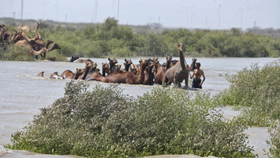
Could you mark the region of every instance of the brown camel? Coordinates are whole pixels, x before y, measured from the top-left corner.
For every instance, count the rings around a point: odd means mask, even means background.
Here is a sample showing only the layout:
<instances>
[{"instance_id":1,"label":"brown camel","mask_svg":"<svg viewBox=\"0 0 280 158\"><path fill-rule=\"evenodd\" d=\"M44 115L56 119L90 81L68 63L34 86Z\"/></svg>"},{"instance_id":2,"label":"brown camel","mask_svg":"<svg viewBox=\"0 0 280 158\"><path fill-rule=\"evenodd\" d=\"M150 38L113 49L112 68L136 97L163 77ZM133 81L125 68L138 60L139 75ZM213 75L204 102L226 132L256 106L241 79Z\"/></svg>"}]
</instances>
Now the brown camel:
<instances>
[{"instance_id":1,"label":"brown camel","mask_svg":"<svg viewBox=\"0 0 280 158\"><path fill-rule=\"evenodd\" d=\"M75 62L77 63L81 63L94 62L92 60L88 59L80 59Z\"/></svg>"},{"instance_id":2,"label":"brown camel","mask_svg":"<svg viewBox=\"0 0 280 158\"><path fill-rule=\"evenodd\" d=\"M192 61L191 65L189 66L191 67L188 67L189 72L190 71L194 71L195 67L195 66L197 59L193 58Z\"/></svg>"},{"instance_id":3,"label":"brown camel","mask_svg":"<svg viewBox=\"0 0 280 158\"><path fill-rule=\"evenodd\" d=\"M38 29L40 25L40 21L39 23L37 20L36 25L34 29L32 28L28 25L19 25L18 28L19 29L29 32L36 32Z\"/></svg>"},{"instance_id":4,"label":"brown camel","mask_svg":"<svg viewBox=\"0 0 280 158\"><path fill-rule=\"evenodd\" d=\"M108 58L110 67L110 73L112 73L113 72L115 67L118 62L115 58L111 59L113 58Z\"/></svg>"},{"instance_id":5,"label":"brown camel","mask_svg":"<svg viewBox=\"0 0 280 158\"><path fill-rule=\"evenodd\" d=\"M85 69L77 68L76 69L76 73L74 73L70 70L66 70L60 75L65 79L78 79L78 77L84 73Z\"/></svg>"},{"instance_id":6,"label":"brown camel","mask_svg":"<svg viewBox=\"0 0 280 158\"><path fill-rule=\"evenodd\" d=\"M124 62L125 67L125 71L130 72L132 72L131 65L133 64L130 58L130 60L125 59L125 64Z\"/></svg>"},{"instance_id":7,"label":"brown camel","mask_svg":"<svg viewBox=\"0 0 280 158\"><path fill-rule=\"evenodd\" d=\"M166 67L162 65L161 65L158 63L156 63L155 66L155 71L154 69L155 73L155 83L160 84L162 84L162 80L163 81L165 77Z\"/></svg>"},{"instance_id":8,"label":"brown camel","mask_svg":"<svg viewBox=\"0 0 280 158\"><path fill-rule=\"evenodd\" d=\"M63 79L65 78L60 75L58 75L58 72L55 72L51 74L50 77L52 79Z\"/></svg>"},{"instance_id":9,"label":"brown camel","mask_svg":"<svg viewBox=\"0 0 280 158\"><path fill-rule=\"evenodd\" d=\"M178 63L174 66L168 69L165 73L165 77L163 83L169 84L171 83L175 83L173 84L179 87L181 86L181 82L185 79L185 84L187 89L188 87L188 75L189 73L187 69L186 68L185 63L185 59L182 51L183 49L183 45L182 43L178 43L178 47L180 59L180 62L176 62Z\"/></svg>"},{"instance_id":10,"label":"brown camel","mask_svg":"<svg viewBox=\"0 0 280 158\"><path fill-rule=\"evenodd\" d=\"M87 62L85 65L85 70L82 75L79 76L78 79L85 80L86 77L89 71L92 66L92 63L91 62Z\"/></svg>"},{"instance_id":11,"label":"brown camel","mask_svg":"<svg viewBox=\"0 0 280 158\"><path fill-rule=\"evenodd\" d=\"M92 65L89 70L85 79L88 79L93 73L97 71L97 64L98 63L95 62L91 63Z\"/></svg>"},{"instance_id":12,"label":"brown camel","mask_svg":"<svg viewBox=\"0 0 280 158\"><path fill-rule=\"evenodd\" d=\"M44 77L44 71L40 72L37 76L42 77Z\"/></svg>"},{"instance_id":13,"label":"brown camel","mask_svg":"<svg viewBox=\"0 0 280 158\"><path fill-rule=\"evenodd\" d=\"M133 70L132 71L135 75L139 75L140 67L139 69L140 65L138 64L132 64L133 66Z\"/></svg>"},{"instance_id":14,"label":"brown camel","mask_svg":"<svg viewBox=\"0 0 280 158\"><path fill-rule=\"evenodd\" d=\"M110 68L109 64L105 63L102 63L102 76L105 77L106 75L107 72L107 75L110 74Z\"/></svg>"},{"instance_id":15,"label":"brown camel","mask_svg":"<svg viewBox=\"0 0 280 158\"><path fill-rule=\"evenodd\" d=\"M110 83L120 83L137 84L142 84L144 80L144 71L148 63L149 62L145 59L140 59L140 72L139 76L136 75L131 72L115 72L105 77L107 79L106 81Z\"/></svg>"}]
</instances>

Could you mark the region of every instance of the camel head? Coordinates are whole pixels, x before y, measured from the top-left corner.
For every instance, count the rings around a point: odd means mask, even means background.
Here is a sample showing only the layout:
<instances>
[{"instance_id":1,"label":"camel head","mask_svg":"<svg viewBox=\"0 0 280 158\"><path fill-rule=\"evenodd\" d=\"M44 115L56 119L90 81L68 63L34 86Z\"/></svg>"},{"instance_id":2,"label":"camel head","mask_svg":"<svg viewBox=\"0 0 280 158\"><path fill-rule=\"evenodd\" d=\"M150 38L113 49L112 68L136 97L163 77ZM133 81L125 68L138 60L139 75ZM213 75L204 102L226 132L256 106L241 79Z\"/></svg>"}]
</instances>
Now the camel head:
<instances>
[{"instance_id":1,"label":"camel head","mask_svg":"<svg viewBox=\"0 0 280 158\"><path fill-rule=\"evenodd\" d=\"M76 74L83 74L85 71L85 69L80 68L76 68Z\"/></svg>"},{"instance_id":2,"label":"camel head","mask_svg":"<svg viewBox=\"0 0 280 158\"><path fill-rule=\"evenodd\" d=\"M131 59L129 60L125 59L125 61L124 65L130 66L132 63Z\"/></svg>"},{"instance_id":3,"label":"camel head","mask_svg":"<svg viewBox=\"0 0 280 158\"><path fill-rule=\"evenodd\" d=\"M193 58L192 61L193 62L195 63L197 60L196 58Z\"/></svg>"},{"instance_id":4,"label":"camel head","mask_svg":"<svg viewBox=\"0 0 280 158\"><path fill-rule=\"evenodd\" d=\"M93 64L91 63L93 62L86 62L85 65L86 68L91 68Z\"/></svg>"},{"instance_id":5,"label":"camel head","mask_svg":"<svg viewBox=\"0 0 280 158\"><path fill-rule=\"evenodd\" d=\"M1 23L0 28L4 28L5 26L6 25L2 24Z\"/></svg>"},{"instance_id":6,"label":"camel head","mask_svg":"<svg viewBox=\"0 0 280 158\"><path fill-rule=\"evenodd\" d=\"M102 63L102 71L107 72L105 73L109 73L110 69L110 68L109 64L105 63Z\"/></svg>"},{"instance_id":7,"label":"camel head","mask_svg":"<svg viewBox=\"0 0 280 158\"><path fill-rule=\"evenodd\" d=\"M178 49L179 51L183 51L184 45L183 43L178 43Z\"/></svg>"},{"instance_id":8,"label":"camel head","mask_svg":"<svg viewBox=\"0 0 280 158\"><path fill-rule=\"evenodd\" d=\"M155 61L158 61L158 57L153 57L154 62Z\"/></svg>"},{"instance_id":9,"label":"camel head","mask_svg":"<svg viewBox=\"0 0 280 158\"><path fill-rule=\"evenodd\" d=\"M37 76L42 77L44 77L44 71L40 72Z\"/></svg>"},{"instance_id":10,"label":"camel head","mask_svg":"<svg viewBox=\"0 0 280 158\"><path fill-rule=\"evenodd\" d=\"M147 66L148 62L148 60L146 59L141 59L139 60L140 66L140 67L143 66Z\"/></svg>"},{"instance_id":11,"label":"camel head","mask_svg":"<svg viewBox=\"0 0 280 158\"><path fill-rule=\"evenodd\" d=\"M96 69L97 67L97 62L93 62L91 67L92 69Z\"/></svg>"},{"instance_id":12,"label":"camel head","mask_svg":"<svg viewBox=\"0 0 280 158\"><path fill-rule=\"evenodd\" d=\"M110 66L111 65L115 65L115 64L119 62L114 58L112 59L113 58L108 58Z\"/></svg>"},{"instance_id":13,"label":"camel head","mask_svg":"<svg viewBox=\"0 0 280 158\"><path fill-rule=\"evenodd\" d=\"M166 55L166 62L171 62L172 58L172 56L170 56Z\"/></svg>"},{"instance_id":14,"label":"camel head","mask_svg":"<svg viewBox=\"0 0 280 158\"><path fill-rule=\"evenodd\" d=\"M153 60L149 60L148 62L148 66L151 68L155 66L155 62Z\"/></svg>"}]
</instances>

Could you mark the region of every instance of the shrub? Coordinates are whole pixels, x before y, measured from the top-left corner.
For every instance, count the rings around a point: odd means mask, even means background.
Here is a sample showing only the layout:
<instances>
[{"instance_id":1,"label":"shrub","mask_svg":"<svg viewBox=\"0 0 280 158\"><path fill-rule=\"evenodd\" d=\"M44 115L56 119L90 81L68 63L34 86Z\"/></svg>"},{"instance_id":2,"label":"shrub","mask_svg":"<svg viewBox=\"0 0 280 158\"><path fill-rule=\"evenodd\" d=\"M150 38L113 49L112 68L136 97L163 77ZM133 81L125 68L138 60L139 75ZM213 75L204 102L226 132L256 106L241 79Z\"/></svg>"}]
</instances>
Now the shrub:
<instances>
[{"instance_id":1,"label":"shrub","mask_svg":"<svg viewBox=\"0 0 280 158\"><path fill-rule=\"evenodd\" d=\"M35 59L35 58L27 53L27 49L22 47L15 49L14 45L8 45L8 49L2 51L2 49L0 52L0 60L4 60L17 61L34 61ZM2 48L0 47L1 50Z\"/></svg>"},{"instance_id":2,"label":"shrub","mask_svg":"<svg viewBox=\"0 0 280 158\"><path fill-rule=\"evenodd\" d=\"M276 124L269 128L268 132L269 132L271 137L269 142L268 140L267 143L270 146L269 151L267 154L271 157L280 157L280 125L278 121L278 124Z\"/></svg>"},{"instance_id":3,"label":"shrub","mask_svg":"<svg viewBox=\"0 0 280 158\"><path fill-rule=\"evenodd\" d=\"M46 108L42 108L40 114L35 116L33 121L21 131L12 135L12 144L4 147L15 149L21 149L50 154L72 154L90 157L129 157L160 154L194 154L204 156L245 157L256 156L251 153L253 149L245 143L247 136L242 132L248 127L243 125L237 120L230 121L223 118L221 113L210 107L209 96L199 95L194 101L188 92L167 88L163 89L158 87L140 97L134 98L123 95L122 90L115 85L111 85L106 88L100 86L99 84L95 85L92 91L88 91L88 85L81 81L75 83L72 81L66 84L64 97L55 101L52 106Z\"/></svg>"},{"instance_id":4,"label":"shrub","mask_svg":"<svg viewBox=\"0 0 280 158\"><path fill-rule=\"evenodd\" d=\"M215 97L221 104L247 107L245 108L243 117L247 118L247 121L249 125L267 126L272 121L280 118L280 111L279 107L280 101L279 97L280 93L280 84L279 86L280 78L280 60L278 60L267 64L262 68L257 64L253 64L250 69L245 68L241 71L234 75L229 77L228 79L231 83L230 87L219 94Z\"/></svg>"}]
</instances>

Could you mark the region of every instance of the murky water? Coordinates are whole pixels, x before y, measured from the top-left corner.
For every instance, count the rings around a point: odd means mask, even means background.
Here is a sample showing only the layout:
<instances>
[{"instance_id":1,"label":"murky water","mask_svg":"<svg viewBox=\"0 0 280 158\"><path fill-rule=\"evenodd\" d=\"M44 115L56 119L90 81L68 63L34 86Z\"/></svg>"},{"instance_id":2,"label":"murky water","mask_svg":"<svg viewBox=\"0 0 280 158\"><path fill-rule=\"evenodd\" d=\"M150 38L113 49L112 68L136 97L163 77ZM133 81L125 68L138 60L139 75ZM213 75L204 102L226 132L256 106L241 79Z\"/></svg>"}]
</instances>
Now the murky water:
<instances>
[{"instance_id":1,"label":"murky water","mask_svg":"<svg viewBox=\"0 0 280 158\"><path fill-rule=\"evenodd\" d=\"M8 150L8 153L4 150L3 145L10 143L10 135L16 131L20 130L32 120L34 115L39 113L39 108L46 107L54 102L54 100L63 97L65 84L70 80L58 80L48 79L51 73L57 71L60 75L64 70L69 69L73 71L77 68L84 68L84 64L80 63L60 62L47 62L43 61L35 62L26 62L0 61L0 85L1 89L0 94L0 157L1 155L1 151L6 153L1 156L11 158L20 157L28 158L41 157L78 157L76 156L57 156L31 153L26 151ZM216 94L223 89L228 88L229 84L224 77L225 73L234 74L245 67L250 67L251 64L259 62L261 66L268 62L276 60L275 58L198 58L198 60L201 64L201 69L205 71L206 80L203 86L203 90L212 94ZM266 128L257 128L253 127L246 131L249 135L250 145L254 146L257 153L259 153L260 157L265 157L263 154L263 149L268 149L265 140L267 140L269 135ZM151 90L151 86L121 84L120 87L124 88L124 93L134 96L140 95ZM239 112L233 111L229 106L223 109L225 117L230 118L239 114ZM101 62L108 62L108 60L104 58L100 58L98 59L92 58L93 61L98 63L98 66L101 70ZM45 78L37 77L37 75L40 71L45 71ZM139 58L132 58L133 63L139 63ZM165 62L165 58L159 58L161 63ZM188 65L191 61L191 58L186 58ZM121 64L125 61L122 59L118 59L119 63ZM89 82L91 86L99 82ZM103 86L109 86L105 83L102 83Z\"/></svg>"}]
</instances>

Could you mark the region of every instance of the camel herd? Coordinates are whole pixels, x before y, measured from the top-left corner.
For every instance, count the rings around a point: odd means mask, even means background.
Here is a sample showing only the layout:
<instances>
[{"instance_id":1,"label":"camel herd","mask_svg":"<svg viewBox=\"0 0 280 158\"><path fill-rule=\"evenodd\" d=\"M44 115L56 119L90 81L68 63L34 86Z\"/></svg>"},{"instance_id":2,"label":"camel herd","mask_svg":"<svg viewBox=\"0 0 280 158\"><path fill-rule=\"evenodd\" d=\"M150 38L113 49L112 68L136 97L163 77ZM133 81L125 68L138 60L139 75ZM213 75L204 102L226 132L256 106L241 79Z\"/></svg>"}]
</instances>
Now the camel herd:
<instances>
[{"instance_id":1,"label":"camel herd","mask_svg":"<svg viewBox=\"0 0 280 158\"><path fill-rule=\"evenodd\" d=\"M35 29L30 28L30 26L26 25L21 25L17 28L21 30L15 30L14 33L11 33L7 30L9 29L4 26L6 25L0 25L0 42L2 42L4 46L4 49L6 49L8 44L15 44L15 49L17 49L21 47L25 48L27 53L30 55L35 56L36 60L40 54L42 57L46 57L46 53L51 51L55 49L61 49L59 45L55 43L54 45L50 47L50 45L54 42L47 39L47 43L45 43L42 39L41 35L37 33L33 38L30 38L23 30L30 32L36 32L41 22L37 22Z\"/></svg>"},{"instance_id":2,"label":"camel herd","mask_svg":"<svg viewBox=\"0 0 280 158\"><path fill-rule=\"evenodd\" d=\"M116 83L139 84L151 85L156 84L169 85L172 83L177 86L181 87L181 83L184 79L185 81L186 88L188 88L188 78L189 72L194 70L196 59L193 59L192 63L189 68L189 65L185 65L185 61L184 56L182 52L183 44L179 42L178 47L180 60L172 60L172 56L166 56L166 63L160 64L157 57L155 57L152 59L140 59L138 64L133 64L131 60L124 59L124 69L122 69L118 62L115 58L108 58L109 63L102 63L102 75L99 70L101 69L97 68L97 63L89 59L86 60L82 59L78 59L78 57L72 57L69 62L85 63L85 69L77 68L75 73L70 70L65 70L60 76L57 71L51 74L50 78L55 79L78 79L90 81L99 81L107 83ZM44 77L44 72L39 72L38 76Z\"/></svg>"}]
</instances>

